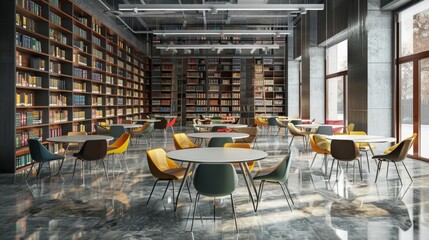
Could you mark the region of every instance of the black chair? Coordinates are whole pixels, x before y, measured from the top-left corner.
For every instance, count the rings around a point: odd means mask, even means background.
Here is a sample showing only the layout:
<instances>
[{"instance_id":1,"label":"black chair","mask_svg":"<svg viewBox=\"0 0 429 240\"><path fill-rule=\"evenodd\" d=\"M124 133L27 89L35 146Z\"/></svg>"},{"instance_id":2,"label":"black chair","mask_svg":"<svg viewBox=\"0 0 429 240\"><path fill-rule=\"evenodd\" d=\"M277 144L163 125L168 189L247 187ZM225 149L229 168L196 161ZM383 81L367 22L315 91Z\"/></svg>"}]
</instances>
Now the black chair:
<instances>
[{"instance_id":1,"label":"black chair","mask_svg":"<svg viewBox=\"0 0 429 240\"><path fill-rule=\"evenodd\" d=\"M224 126L215 126L211 128L211 132L216 132L220 129L225 129L228 127Z\"/></svg>"},{"instance_id":2,"label":"black chair","mask_svg":"<svg viewBox=\"0 0 429 240\"><path fill-rule=\"evenodd\" d=\"M337 169L336 180L338 180L339 166L340 168L339 161L343 161L347 162L346 168L346 172L347 172L348 166L348 162L349 162L357 160L361 179L362 182L362 173L361 164L359 160L360 155L357 147L353 140L332 140L331 143L331 154L333 158L333 159L330 172L329 179L331 178L332 171L335 160L337 160ZM353 168L353 176L354 174L354 166Z\"/></svg>"},{"instance_id":3,"label":"black chair","mask_svg":"<svg viewBox=\"0 0 429 240\"><path fill-rule=\"evenodd\" d=\"M95 126L96 134L99 135L110 135L110 131L104 127L97 124Z\"/></svg>"},{"instance_id":4,"label":"black chair","mask_svg":"<svg viewBox=\"0 0 429 240\"><path fill-rule=\"evenodd\" d=\"M36 162L39 164L36 177L39 177L42 167L45 162L48 162L49 170L50 173L50 169L49 162L55 160L62 160L61 167L64 160L64 156L59 155L51 153L44 145L42 145L38 139L28 139L28 144L30 152L31 157L33 160L33 162L29 171L27 175L26 180L27 180L31 172L33 167Z\"/></svg>"},{"instance_id":5,"label":"black chair","mask_svg":"<svg viewBox=\"0 0 429 240\"><path fill-rule=\"evenodd\" d=\"M166 133L167 123L168 123L166 119L163 117L157 117L156 119L160 120L159 122L155 122L154 125L154 130L162 130L164 132L164 136Z\"/></svg>"},{"instance_id":6,"label":"black chair","mask_svg":"<svg viewBox=\"0 0 429 240\"><path fill-rule=\"evenodd\" d=\"M324 125L318 127L316 132L315 134L329 135L333 135L333 130L332 126L322 126Z\"/></svg>"},{"instance_id":7,"label":"black chair","mask_svg":"<svg viewBox=\"0 0 429 240\"><path fill-rule=\"evenodd\" d=\"M104 168L106 180L108 181L108 177L106 168L104 162L104 157L106 156L107 152L107 141L105 140L89 140L84 143L84 144L79 152L72 156L76 158L73 171L72 180L73 181L76 168L77 161L80 160L83 162L82 166L83 178L83 184L85 184L84 164L85 161L97 161L101 160Z\"/></svg>"}]
</instances>

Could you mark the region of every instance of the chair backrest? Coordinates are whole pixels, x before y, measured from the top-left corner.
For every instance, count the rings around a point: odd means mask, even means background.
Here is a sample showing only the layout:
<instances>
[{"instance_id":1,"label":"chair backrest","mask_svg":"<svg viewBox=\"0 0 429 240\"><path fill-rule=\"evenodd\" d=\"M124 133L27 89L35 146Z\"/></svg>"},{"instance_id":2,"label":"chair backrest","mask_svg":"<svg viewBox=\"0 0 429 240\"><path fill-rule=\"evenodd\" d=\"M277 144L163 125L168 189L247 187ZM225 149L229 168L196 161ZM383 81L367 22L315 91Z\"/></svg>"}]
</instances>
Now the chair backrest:
<instances>
[{"instance_id":1,"label":"chair backrest","mask_svg":"<svg viewBox=\"0 0 429 240\"><path fill-rule=\"evenodd\" d=\"M292 164L292 154L289 152L285 157L274 169L269 175L269 178L275 180L283 182L286 182L288 179L290 168Z\"/></svg>"},{"instance_id":2,"label":"chair backrest","mask_svg":"<svg viewBox=\"0 0 429 240\"><path fill-rule=\"evenodd\" d=\"M321 149L317 144L314 134L310 134L312 135L309 135L309 139L310 145L312 149L314 152L322 154L328 153L330 152L326 150L328 149Z\"/></svg>"},{"instance_id":3,"label":"chair backrest","mask_svg":"<svg viewBox=\"0 0 429 240\"><path fill-rule=\"evenodd\" d=\"M125 152L128 148L130 142L131 136L131 134L129 133L124 133L111 145L108 147L112 147L117 148L113 151L116 153L121 153Z\"/></svg>"},{"instance_id":4,"label":"chair backrest","mask_svg":"<svg viewBox=\"0 0 429 240\"><path fill-rule=\"evenodd\" d=\"M350 140L332 140L331 143L331 154L334 159L345 161L351 161L356 159L359 155L359 151L354 141Z\"/></svg>"},{"instance_id":5,"label":"chair backrest","mask_svg":"<svg viewBox=\"0 0 429 240\"><path fill-rule=\"evenodd\" d=\"M290 123L291 123L295 126L296 125L302 124L302 120L291 120Z\"/></svg>"},{"instance_id":6,"label":"chair backrest","mask_svg":"<svg viewBox=\"0 0 429 240\"><path fill-rule=\"evenodd\" d=\"M333 135L333 127L331 126L325 126L321 125L323 126L319 126L316 132L316 134L331 135Z\"/></svg>"},{"instance_id":7,"label":"chair backrest","mask_svg":"<svg viewBox=\"0 0 429 240\"><path fill-rule=\"evenodd\" d=\"M84 160L89 161L101 160L102 159L106 156L107 150L107 141L105 140L87 140L83 145L80 151L80 154L82 154Z\"/></svg>"},{"instance_id":8,"label":"chair backrest","mask_svg":"<svg viewBox=\"0 0 429 240\"><path fill-rule=\"evenodd\" d=\"M291 134L296 136L297 135L301 135L301 131L297 128L295 126L293 123L288 123L288 128Z\"/></svg>"},{"instance_id":9,"label":"chair backrest","mask_svg":"<svg viewBox=\"0 0 429 240\"><path fill-rule=\"evenodd\" d=\"M183 149L191 148L195 147L195 146L191 140L188 137L185 133L176 133L178 134L174 134L173 137L174 143L176 150Z\"/></svg>"},{"instance_id":10,"label":"chair backrest","mask_svg":"<svg viewBox=\"0 0 429 240\"><path fill-rule=\"evenodd\" d=\"M414 141L414 138L408 138L403 140L402 140L396 148L391 152L384 157L384 158L397 162L397 161L401 161L405 159L407 155L410 148L411 148Z\"/></svg>"},{"instance_id":11,"label":"chair backrest","mask_svg":"<svg viewBox=\"0 0 429 240\"><path fill-rule=\"evenodd\" d=\"M354 130L355 124L353 123L349 123L347 127L347 133L350 134L350 132Z\"/></svg>"},{"instance_id":12,"label":"chair backrest","mask_svg":"<svg viewBox=\"0 0 429 240\"><path fill-rule=\"evenodd\" d=\"M143 134L146 134L152 132L154 128L154 124L150 123L144 123L147 125L145 129L143 130Z\"/></svg>"},{"instance_id":13,"label":"chair backrest","mask_svg":"<svg viewBox=\"0 0 429 240\"><path fill-rule=\"evenodd\" d=\"M258 130L257 126L252 127L236 128L234 128L232 132L243 133L249 134L249 137L242 139L244 142L248 143L252 143L256 140L259 129Z\"/></svg>"},{"instance_id":14,"label":"chair backrest","mask_svg":"<svg viewBox=\"0 0 429 240\"><path fill-rule=\"evenodd\" d=\"M95 127L97 136L98 135L110 135L110 131L104 127L96 124Z\"/></svg>"},{"instance_id":15,"label":"chair backrest","mask_svg":"<svg viewBox=\"0 0 429 240\"><path fill-rule=\"evenodd\" d=\"M271 126L277 126L277 119L279 118L275 117L272 117L268 118L268 125Z\"/></svg>"},{"instance_id":16,"label":"chair backrest","mask_svg":"<svg viewBox=\"0 0 429 240\"><path fill-rule=\"evenodd\" d=\"M226 148L242 148L251 149L252 146L248 143L225 143L224 146Z\"/></svg>"},{"instance_id":17,"label":"chair backrest","mask_svg":"<svg viewBox=\"0 0 429 240\"><path fill-rule=\"evenodd\" d=\"M154 129L165 129L167 126L167 120L163 117L158 117L155 119L159 119L160 120L159 122L155 122L154 125Z\"/></svg>"},{"instance_id":18,"label":"chair backrest","mask_svg":"<svg viewBox=\"0 0 429 240\"><path fill-rule=\"evenodd\" d=\"M234 191L237 185L238 179L236 172L234 168L231 164L200 164L197 168L194 175L193 181L195 189L201 194L207 196L215 197L228 195Z\"/></svg>"},{"instance_id":19,"label":"chair backrest","mask_svg":"<svg viewBox=\"0 0 429 240\"><path fill-rule=\"evenodd\" d=\"M28 143L30 154L32 159L37 162L41 162L45 161L50 158L49 157L53 155L45 146L41 144L41 142L37 139L28 139Z\"/></svg>"},{"instance_id":20,"label":"chair backrest","mask_svg":"<svg viewBox=\"0 0 429 240\"><path fill-rule=\"evenodd\" d=\"M230 137L212 137L209 142L207 147L224 147L224 144L227 143L233 143L233 139Z\"/></svg>"},{"instance_id":21,"label":"chair backrest","mask_svg":"<svg viewBox=\"0 0 429 240\"><path fill-rule=\"evenodd\" d=\"M228 127L224 126L215 126L211 128L211 132L216 132L220 129L225 129Z\"/></svg>"},{"instance_id":22,"label":"chair backrest","mask_svg":"<svg viewBox=\"0 0 429 240\"><path fill-rule=\"evenodd\" d=\"M160 148L157 148L153 149L147 150L147 156L148 164L151 174L155 177L159 178L163 176L164 176L163 170L164 171L173 168L177 168L181 166L179 166L172 160L166 157L166 153L164 149Z\"/></svg>"},{"instance_id":23,"label":"chair backrest","mask_svg":"<svg viewBox=\"0 0 429 240\"><path fill-rule=\"evenodd\" d=\"M238 118L237 116L232 124L238 124L240 120L239 116Z\"/></svg>"},{"instance_id":24,"label":"chair backrest","mask_svg":"<svg viewBox=\"0 0 429 240\"><path fill-rule=\"evenodd\" d=\"M172 118L170 121L170 122L167 123L167 127L171 127L175 124L176 120L176 118Z\"/></svg>"},{"instance_id":25,"label":"chair backrest","mask_svg":"<svg viewBox=\"0 0 429 240\"><path fill-rule=\"evenodd\" d=\"M116 139L117 139L123 134L126 132L124 127L119 125L120 126L118 126L114 125L116 126L111 126L110 129L110 135Z\"/></svg>"}]
</instances>

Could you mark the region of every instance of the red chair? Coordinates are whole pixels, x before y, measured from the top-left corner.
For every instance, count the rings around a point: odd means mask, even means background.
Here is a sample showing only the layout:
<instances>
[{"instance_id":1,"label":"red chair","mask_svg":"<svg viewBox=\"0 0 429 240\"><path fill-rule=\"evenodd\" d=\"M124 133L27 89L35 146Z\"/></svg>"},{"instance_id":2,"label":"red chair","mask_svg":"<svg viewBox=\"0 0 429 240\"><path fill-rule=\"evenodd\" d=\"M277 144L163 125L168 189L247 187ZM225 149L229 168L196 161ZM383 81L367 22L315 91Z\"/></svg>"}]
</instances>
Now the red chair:
<instances>
[{"instance_id":1,"label":"red chair","mask_svg":"<svg viewBox=\"0 0 429 240\"><path fill-rule=\"evenodd\" d=\"M173 125L175 124L176 120L176 118L172 118L170 122L167 123L166 128L170 128L171 129L173 134L175 133L174 130Z\"/></svg>"},{"instance_id":2,"label":"red chair","mask_svg":"<svg viewBox=\"0 0 429 240\"><path fill-rule=\"evenodd\" d=\"M344 121L342 120L327 120L326 119L325 124L335 125L339 125L344 126ZM336 133L342 133L342 131L343 133L342 128L334 128L334 133L333 131L334 135Z\"/></svg>"}]
</instances>

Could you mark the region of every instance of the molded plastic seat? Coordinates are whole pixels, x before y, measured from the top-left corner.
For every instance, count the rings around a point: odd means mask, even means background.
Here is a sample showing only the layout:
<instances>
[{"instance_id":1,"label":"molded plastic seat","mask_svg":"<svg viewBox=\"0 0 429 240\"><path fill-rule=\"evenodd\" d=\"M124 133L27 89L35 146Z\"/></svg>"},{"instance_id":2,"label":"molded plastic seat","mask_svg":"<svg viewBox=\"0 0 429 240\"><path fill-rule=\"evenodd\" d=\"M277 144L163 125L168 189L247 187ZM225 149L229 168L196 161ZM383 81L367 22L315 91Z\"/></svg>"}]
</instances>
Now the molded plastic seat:
<instances>
[{"instance_id":1,"label":"molded plastic seat","mask_svg":"<svg viewBox=\"0 0 429 240\"><path fill-rule=\"evenodd\" d=\"M106 180L108 181L108 177L106 168L103 160L106 155L107 149L107 141L105 140L89 140L84 143L84 144L79 152L73 155L76 158L73 171L72 180L73 182L76 167L77 161L80 160L83 162L88 161L97 161L101 160L104 168ZM85 184L85 180L84 175L85 177L84 168L84 164L82 164L83 180L83 184Z\"/></svg>"},{"instance_id":2,"label":"molded plastic seat","mask_svg":"<svg viewBox=\"0 0 429 240\"><path fill-rule=\"evenodd\" d=\"M231 131L239 133L245 133L249 135L249 137L241 139L237 139L236 142L242 142L251 144L254 148L258 148L257 145L257 135L259 131L260 130L256 127L246 127L242 128L235 128Z\"/></svg>"},{"instance_id":3,"label":"molded plastic seat","mask_svg":"<svg viewBox=\"0 0 429 240\"><path fill-rule=\"evenodd\" d=\"M194 148L199 147L199 146L193 143L188 137L185 133L177 133L179 134L174 134L173 137L174 143L176 150L191 148Z\"/></svg>"},{"instance_id":4,"label":"molded plastic seat","mask_svg":"<svg viewBox=\"0 0 429 240\"><path fill-rule=\"evenodd\" d=\"M147 156L148 165L151 173L157 179L154 184L146 204L147 206L148 204L158 181L168 181L168 183L162 198L163 199L170 183L172 183L173 197L173 206L175 200L174 193L175 195L174 188L174 183L171 181L180 180L185 176L186 168L181 166L177 164L172 160L166 157L166 153L164 149L160 148L154 148L156 149L151 149L146 152ZM188 185L189 195L191 199L191 194ZM191 176L191 173L187 174Z\"/></svg>"},{"instance_id":5,"label":"molded plastic seat","mask_svg":"<svg viewBox=\"0 0 429 240\"><path fill-rule=\"evenodd\" d=\"M116 140L121 136L122 136L122 134L126 133L125 128L122 126L114 125L116 126L111 126L110 129L110 136L114 137L115 141Z\"/></svg>"},{"instance_id":6,"label":"molded plastic seat","mask_svg":"<svg viewBox=\"0 0 429 240\"><path fill-rule=\"evenodd\" d=\"M227 143L233 143L233 139L230 137L212 137L209 142L207 147L224 147L224 144Z\"/></svg>"},{"instance_id":7,"label":"molded plastic seat","mask_svg":"<svg viewBox=\"0 0 429 240\"><path fill-rule=\"evenodd\" d=\"M234 202L232 194L236 187L238 182L238 178L236 172L234 168L231 164L200 164L196 169L193 181L195 189L197 190L196 198L195 198L193 215L191 227L191 231L193 230L193 226L197 204L201 195L212 197L219 197L223 196L230 195L233 215L235 222L236 230L238 233L238 228L235 211Z\"/></svg>"},{"instance_id":8,"label":"molded plastic seat","mask_svg":"<svg viewBox=\"0 0 429 240\"><path fill-rule=\"evenodd\" d=\"M333 135L333 127L331 126L323 126L323 125L318 127L315 134L329 135Z\"/></svg>"},{"instance_id":9,"label":"molded plastic seat","mask_svg":"<svg viewBox=\"0 0 429 240\"><path fill-rule=\"evenodd\" d=\"M331 176L333 167L335 160L337 160L337 178L336 178L338 181L339 166L340 168L339 161L343 161L347 162L346 172L348 166L348 162L354 161L358 161L358 165L361 179L362 182L362 172L361 165L359 161L359 157L360 157L359 151L354 141L350 140L332 140L331 143L331 154L334 159L332 162L329 178L330 180ZM354 167L353 169L353 174L354 172Z\"/></svg>"},{"instance_id":10,"label":"molded plastic seat","mask_svg":"<svg viewBox=\"0 0 429 240\"><path fill-rule=\"evenodd\" d=\"M45 162L49 162L55 160L62 160L61 165L62 166L64 160L64 156L51 153L44 145L42 145L38 139L28 139L28 144L31 157L33 160L33 162L29 171L26 177L26 181L27 180L31 172L33 167L36 162L39 164L37 172L36 177L39 177L42 167ZM58 171L59 174L61 168Z\"/></svg>"},{"instance_id":11,"label":"molded plastic seat","mask_svg":"<svg viewBox=\"0 0 429 240\"><path fill-rule=\"evenodd\" d=\"M127 151L130 142L131 136L131 134L129 133L123 133L113 144L109 145L109 146L107 150L107 155L114 155L114 157L113 161L114 161L117 154L121 155L123 161L124 161L126 168L127 172L128 170L128 168L124 153ZM112 166L113 164L112 168L113 170L114 164L113 162Z\"/></svg>"},{"instance_id":12,"label":"molded plastic seat","mask_svg":"<svg viewBox=\"0 0 429 240\"><path fill-rule=\"evenodd\" d=\"M149 123L144 123L143 126L136 129L131 132L132 137L134 137L136 141L136 145L138 145L139 141L140 138L143 137L148 147L149 147L149 143L147 137L146 137L148 134L150 139L150 134L153 129L153 124Z\"/></svg>"},{"instance_id":13,"label":"molded plastic seat","mask_svg":"<svg viewBox=\"0 0 429 240\"><path fill-rule=\"evenodd\" d=\"M167 123L166 128L170 128L173 134L175 133L174 130L174 128L173 127L176 121L176 118L172 118L170 121L170 122Z\"/></svg>"},{"instance_id":14,"label":"molded plastic seat","mask_svg":"<svg viewBox=\"0 0 429 240\"><path fill-rule=\"evenodd\" d=\"M291 132L292 138L289 144L289 149L292 144L294 139L296 136L301 137L303 137L303 144L305 149L306 147L307 140L306 142L307 133L304 131L302 131L295 127L296 126L292 123L288 123L288 127L290 134Z\"/></svg>"},{"instance_id":15,"label":"molded plastic seat","mask_svg":"<svg viewBox=\"0 0 429 240\"><path fill-rule=\"evenodd\" d=\"M95 124L97 125L95 125L96 134L99 135L110 135L110 130L100 125Z\"/></svg>"},{"instance_id":16,"label":"molded plastic seat","mask_svg":"<svg viewBox=\"0 0 429 240\"><path fill-rule=\"evenodd\" d=\"M279 184L281 187L289 207L291 212L292 210L289 201L285 192L283 186L284 185L293 204L294 202L286 184L289 176L289 172L292 161L291 153L288 153L285 157L277 166L269 168L262 169L258 171L252 179L256 181L261 181L258 192L258 197L256 207L256 211L257 211L259 203L261 199L265 182L270 182Z\"/></svg>"},{"instance_id":17,"label":"molded plastic seat","mask_svg":"<svg viewBox=\"0 0 429 240\"><path fill-rule=\"evenodd\" d=\"M319 154L323 154L324 156L324 161L322 162L326 162L327 156L329 153L330 155L330 148L331 142L325 138L326 137L319 135L315 134L309 136L310 144L310 145L315 154L311 163L310 168L311 169L315 160L316 156Z\"/></svg>"}]
</instances>

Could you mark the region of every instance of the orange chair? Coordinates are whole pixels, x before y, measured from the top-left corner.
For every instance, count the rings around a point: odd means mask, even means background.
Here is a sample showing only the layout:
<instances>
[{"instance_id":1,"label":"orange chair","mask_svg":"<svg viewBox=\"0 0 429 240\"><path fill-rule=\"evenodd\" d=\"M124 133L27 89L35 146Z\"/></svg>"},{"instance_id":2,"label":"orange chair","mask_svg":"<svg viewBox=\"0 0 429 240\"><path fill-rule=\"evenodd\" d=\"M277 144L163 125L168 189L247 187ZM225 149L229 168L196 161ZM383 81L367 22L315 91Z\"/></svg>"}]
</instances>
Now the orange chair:
<instances>
[{"instance_id":1,"label":"orange chair","mask_svg":"<svg viewBox=\"0 0 429 240\"><path fill-rule=\"evenodd\" d=\"M112 171L114 167L114 162L117 154L121 155L122 158L126 167L127 172L128 170L128 168L124 153L127 151L130 142L131 134L129 133L124 133L112 144L108 146L107 153L107 155L113 155L113 158ZM120 161L119 162L121 169L122 167Z\"/></svg>"},{"instance_id":2,"label":"orange chair","mask_svg":"<svg viewBox=\"0 0 429 240\"><path fill-rule=\"evenodd\" d=\"M174 134L173 137L174 143L176 150L191 148L195 148L199 147L199 146L193 143L188 137L185 133L177 133L179 134Z\"/></svg>"},{"instance_id":3,"label":"orange chair","mask_svg":"<svg viewBox=\"0 0 429 240\"><path fill-rule=\"evenodd\" d=\"M225 143L224 146L226 148L240 148L251 149L251 145L248 143ZM248 161L250 162L246 162L248 167L250 171L252 171L255 165L255 161ZM235 166L239 166L239 164L237 163L232 164Z\"/></svg>"},{"instance_id":4,"label":"orange chair","mask_svg":"<svg viewBox=\"0 0 429 240\"><path fill-rule=\"evenodd\" d=\"M316 139L320 136L323 140L323 137L319 135L316 136L316 134L311 134L309 137L310 141L310 145L315 154L311 163L310 168L311 169L316 157L318 154L322 154L324 155L324 159L323 163L325 163L327 160L327 155L329 154L330 156L330 142L325 139L325 141L323 142L318 142ZM326 145L324 146L320 145L322 144Z\"/></svg>"}]
</instances>

